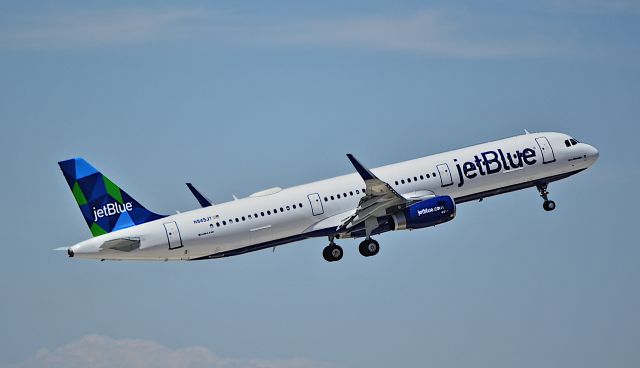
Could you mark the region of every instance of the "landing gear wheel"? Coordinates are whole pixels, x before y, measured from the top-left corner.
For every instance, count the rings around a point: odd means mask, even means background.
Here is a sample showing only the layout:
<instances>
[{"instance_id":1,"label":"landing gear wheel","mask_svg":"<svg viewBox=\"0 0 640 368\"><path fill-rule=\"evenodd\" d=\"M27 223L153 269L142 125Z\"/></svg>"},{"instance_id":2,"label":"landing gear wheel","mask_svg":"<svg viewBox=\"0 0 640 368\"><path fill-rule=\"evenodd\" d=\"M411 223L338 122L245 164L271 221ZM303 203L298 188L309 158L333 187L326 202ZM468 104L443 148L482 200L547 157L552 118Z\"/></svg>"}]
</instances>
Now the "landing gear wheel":
<instances>
[{"instance_id":1,"label":"landing gear wheel","mask_svg":"<svg viewBox=\"0 0 640 368\"><path fill-rule=\"evenodd\" d=\"M547 184L540 184L536 186L538 190L540 194L540 195L543 199L544 200L543 207L545 211L551 211L555 209L556 205L554 201L548 199L548 195L549 193L547 190Z\"/></svg>"},{"instance_id":2,"label":"landing gear wheel","mask_svg":"<svg viewBox=\"0 0 640 368\"><path fill-rule=\"evenodd\" d=\"M360 254L366 257L369 257L375 255L379 252L380 248L378 242L372 239L362 241L359 246L359 250Z\"/></svg>"},{"instance_id":3,"label":"landing gear wheel","mask_svg":"<svg viewBox=\"0 0 640 368\"><path fill-rule=\"evenodd\" d=\"M548 200L543 203L543 207L545 211L551 211L555 209L556 207L556 205L554 201Z\"/></svg>"},{"instance_id":4,"label":"landing gear wheel","mask_svg":"<svg viewBox=\"0 0 640 368\"><path fill-rule=\"evenodd\" d=\"M335 244L331 244L324 248L323 252L323 256L326 261L330 262L339 261L343 256L343 249L339 246Z\"/></svg>"}]
</instances>

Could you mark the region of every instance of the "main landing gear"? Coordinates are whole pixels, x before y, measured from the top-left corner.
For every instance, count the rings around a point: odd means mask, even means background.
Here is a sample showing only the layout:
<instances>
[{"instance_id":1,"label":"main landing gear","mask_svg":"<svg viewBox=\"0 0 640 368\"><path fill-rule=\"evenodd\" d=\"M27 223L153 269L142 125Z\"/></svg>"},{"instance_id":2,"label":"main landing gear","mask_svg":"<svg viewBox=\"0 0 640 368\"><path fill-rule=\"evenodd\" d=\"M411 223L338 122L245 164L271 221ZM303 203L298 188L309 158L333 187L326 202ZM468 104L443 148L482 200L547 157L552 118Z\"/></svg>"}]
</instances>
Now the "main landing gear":
<instances>
[{"instance_id":1,"label":"main landing gear","mask_svg":"<svg viewBox=\"0 0 640 368\"><path fill-rule=\"evenodd\" d=\"M330 238L330 244L323 249L323 256L326 261L331 262L339 261L343 256L343 248L334 243L333 238ZM361 242L359 246L359 250L360 254L366 257L374 256L379 252L380 248L379 244L375 239L368 238Z\"/></svg>"},{"instance_id":2,"label":"main landing gear","mask_svg":"<svg viewBox=\"0 0 640 368\"><path fill-rule=\"evenodd\" d=\"M339 261L343 256L343 250L340 246L336 245L333 241L333 239L330 239L330 244L326 247L324 248L323 252L323 256L326 261L331 262Z\"/></svg>"},{"instance_id":3,"label":"main landing gear","mask_svg":"<svg viewBox=\"0 0 640 368\"><path fill-rule=\"evenodd\" d=\"M540 184L536 186L541 196L544 200L543 207L545 211L551 211L555 209L556 205L554 201L548 199L548 195L549 193L547 190L547 184Z\"/></svg>"},{"instance_id":4,"label":"main landing gear","mask_svg":"<svg viewBox=\"0 0 640 368\"><path fill-rule=\"evenodd\" d=\"M378 242L370 238L368 238L361 242L359 246L359 250L360 254L366 257L369 257L375 255L379 252L380 248Z\"/></svg>"}]
</instances>

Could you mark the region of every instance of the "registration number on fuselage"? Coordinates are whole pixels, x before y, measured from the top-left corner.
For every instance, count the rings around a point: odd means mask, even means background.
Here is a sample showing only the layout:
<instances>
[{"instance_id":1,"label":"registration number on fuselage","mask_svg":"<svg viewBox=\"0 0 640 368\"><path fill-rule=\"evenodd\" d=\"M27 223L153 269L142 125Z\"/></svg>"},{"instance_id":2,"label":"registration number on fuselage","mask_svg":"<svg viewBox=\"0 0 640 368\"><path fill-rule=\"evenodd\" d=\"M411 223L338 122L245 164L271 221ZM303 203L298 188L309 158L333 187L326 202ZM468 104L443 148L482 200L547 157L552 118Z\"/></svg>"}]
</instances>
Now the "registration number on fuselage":
<instances>
[{"instance_id":1,"label":"registration number on fuselage","mask_svg":"<svg viewBox=\"0 0 640 368\"><path fill-rule=\"evenodd\" d=\"M212 216L208 216L210 217L206 217L193 220L193 223L196 224L204 223L212 221Z\"/></svg>"}]
</instances>

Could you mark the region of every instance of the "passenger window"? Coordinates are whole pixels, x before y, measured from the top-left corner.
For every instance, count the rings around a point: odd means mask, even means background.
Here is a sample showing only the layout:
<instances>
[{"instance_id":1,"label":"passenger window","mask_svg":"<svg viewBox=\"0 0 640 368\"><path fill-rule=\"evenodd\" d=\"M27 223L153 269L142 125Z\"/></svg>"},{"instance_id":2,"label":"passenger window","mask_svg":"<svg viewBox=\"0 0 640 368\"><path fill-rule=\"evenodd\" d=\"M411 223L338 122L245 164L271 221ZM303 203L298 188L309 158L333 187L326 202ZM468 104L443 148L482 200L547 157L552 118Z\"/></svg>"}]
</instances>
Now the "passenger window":
<instances>
[{"instance_id":1,"label":"passenger window","mask_svg":"<svg viewBox=\"0 0 640 368\"><path fill-rule=\"evenodd\" d=\"M326 197L324 197L324 201L327 202L328 200L328 198ZM295 209L295 204L294 207Z\"/></svg>"},{"instance_id":2,"label":"passenger window","mask_svg":"<svg viewBox=\"0 0 640 368\"><path fill-rule=\"evenodd\" d=\"M241 217L242 221L245 221L245 217L243 216Z\"/></svg>"},{"instance_id":3,"label":"passenger window","mask_svg":"<svg viewBox=\"0 0 640 368\"><path fill-rule=\"evenodd\" d=\"M432 173L432 175L435 179L436 176L436 173L434 173L436 172Z\"/></svg>"},{"instance_id":4,"label":"passenger window","mask_svg":"<svg viewBox=\"0 0 640 368\"><path fill-rule=\"evenodd\" d=\"M290 206L286 206L286 210L289 211L290 211L291 207L290 209Z\"/></svg>"},{"instance_id":5,"label":"passenger window","mask_svg":"<svg viewBox=\"0 0 640 368\"><path fill-rule=\"evenodd\" d=\"M408 178L407 181L409 183L411 183L411 178Z\"/></svg>"},{"instance_id":6,"label":"passenger window","mask_svg":"<svg viewBox=\"0 0 640 368\"><path fill-rule=\"evenodd\" d=\"M239 222L239 218L235 218L235 222L238 223Z\"/></svg>"},{"instance_id":7,"label":"passenger window","mask_svg":"<svg viewBox=\"0 0 640 368\"><path fill-rule=\"evenodd\" d=\"M414 181L417 181L418 180L417 177L414 177Z\"/></svg>"},{"instance_id":8,"label":"passenger window","mask_svg":"<svg viewBox=\"0 0 640 368\"><path fill-rule=\"evenodd\" d=\"M221 222L224 223L222 224L226 226L226 221Z\"/></svg>"},{"instance_id":9,"label":"passenger window","mask_svg":"<svg viewBox=\"0 0 640 368\"><path fill-rule=\"evenodd\" d=\"M264 212L261 212L261 216L264 217L265 216Z\"/></svg>"},{"instance_id":10,"label":"passenger window","mask_svg":"<svg viewBox=\"0 0 640 368\"><path fill-rule=\"evenodd\" d=\"M424 176L422 175L420 175L420 180L424 180Z\"/></svg>"},{"instance_id":11,"label":"passenger window","mask_svg":"<svg viewBox=\"0 0 640 368\"><path fill-rule=\"evenodd\" d=\"M302 208L303 207L302 203L299 203L299 207Z\"/></svg>"},{"instance_id":12,"label":"passenger window","mask_svg":"<svg viewBox=\"0 0 640 368\"><path fill-rule=\"evenodd\" d=\"M334 200L334 196L330 196L330 199L333 200Z\"/></svg>"},{"instance_id":13,"label":"passenger window","mask_svg":"<svg viewBox=\"0 0 640 368\"><path fill-rule=\"evenodd\" d=\"M273 213L276 214L277 213L277 209L273 209Z\"/></svg>"},{"instance_id":14,"label":"passenger window","mask_svg":"<svg viewBox=\"0 0 640 368\"><path fill-rule=\"evenodd\" d=\"M343 193L343 197L346 198L347 196L347 194L345 193Z\"/></svg>"},{"instance_id":15,"label":"passenger window","mask_svg":"<svg viewBox=\"0 0 640 368\"><path fill-rule=\"evenodd\" d=\"M218 222L216 222L216 226L219 227L220 225L220 223Z\"/></svg>"},{"instance_id":16,"label":"passenger window","mask_svg":"<svg viewBox=\"0 0 640 368\"><path fill-rule=\"evenodd\" d=\"M353 191L351 191L349 192L350 196L353 196L353 194L354 196Z\"/></svg>"},{"instance_id":17,"label":"passenger window","mask_svg":"<svg viewBox=\"0 0 640 368\"><path fill-rule=\"evenodd\" d=\"M395 185L399 185L399 182L397 181L395 181Z\"/></svg>"},{"instance_id":18,"label":"passenger window","mask_svg":"<svg viewBox=\"0 0 640 368\"><path fill-rule=\"evenodd\" d=\"M358 190L356 190L356 194L359 194L361 192ZM396 181L396 183L397 183L397 182Z\"/></svg>"},{"instance_id":19,"label":"passenger window","mask_svg":"<svg viewBox=\"0 0 640 368\"><path fill-rule=\"evenodd\" d=\"M405 184L405 180L403 178L401 181L402 184Z\"/></svg>"},{"instance_id":20,"label":"passenger window","mask_svg":"<svg viewBox=\"0 0 640 368\"><path fill-rule=\"evenodd\" d=\"M294 203L292 207L294 208L292 209L296 209L296 205ZM326 196L325 198L325 202L327 200Z\"/></svg>"},{"instance_id":21,"label":"passenger window","mask_svg":"<svg viewBox=\"0 0 640 368\"><path fill-rule=\"evenodd\" d=\"M267 213L267 215L271 215L271 211L268 210Z\"/></svg>"},{"instance_id":22,"label":"passenger window","mask_svg":"<svg viewBox=\"0 0 640 368\"><path fill-rule=\"evenodd\" d=\"M340 194L338 194L336 195L337 199L340 199L341 198Z\"/></svg>"},{"instance_id":23,"label":"passenger window","mask_svg":"<svg viewBox=\"0 0 640 368\"><path fill-rule=\"evenodd\" d=\"M430 178L430 174L426 174L426 177L427 179Z\"/></svg>"},{"instance_id":24,"label":"passenger window","mask_svg":"<svg viewBox=\"0 0 640 368\"><path fill-rule=\"evenodd\" d=\"M284 211L283 207L280 207L280 212L284 212Z\"/></svg>"},{"instance_id":25,"label":"passenger window","mask_svg":"<svg viewBox=\"0 0 640 368\"><path fill-rule=\"evenodd\" d=\"M254 213L254 218L258 218L258 214L256 213Z\"/></svg>"}]
</instances>

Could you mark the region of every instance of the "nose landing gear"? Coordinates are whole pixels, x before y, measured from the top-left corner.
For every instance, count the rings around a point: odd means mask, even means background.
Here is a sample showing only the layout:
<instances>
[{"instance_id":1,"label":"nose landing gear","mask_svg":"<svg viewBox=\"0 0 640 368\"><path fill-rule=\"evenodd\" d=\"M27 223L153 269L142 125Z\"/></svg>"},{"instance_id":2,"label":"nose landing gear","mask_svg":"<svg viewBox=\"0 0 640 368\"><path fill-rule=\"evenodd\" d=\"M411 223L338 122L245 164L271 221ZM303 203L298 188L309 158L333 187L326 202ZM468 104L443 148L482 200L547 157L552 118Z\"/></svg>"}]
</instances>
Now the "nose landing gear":
<instances>
[{"instance_id":1,"label":"nose landing gear","mask_svg":"<svg viewBox=\"0 0 640 368\"><path fill-rule=\"evenodd\" d=\"M545 211L551 211L555 209L556 205L554 201L548 199L548 195L549 193L547 189L547 184L540 184L536 186L540 194L540 195L543 199L544 200L543 207Z\"/></svg>"}]
</instances>

